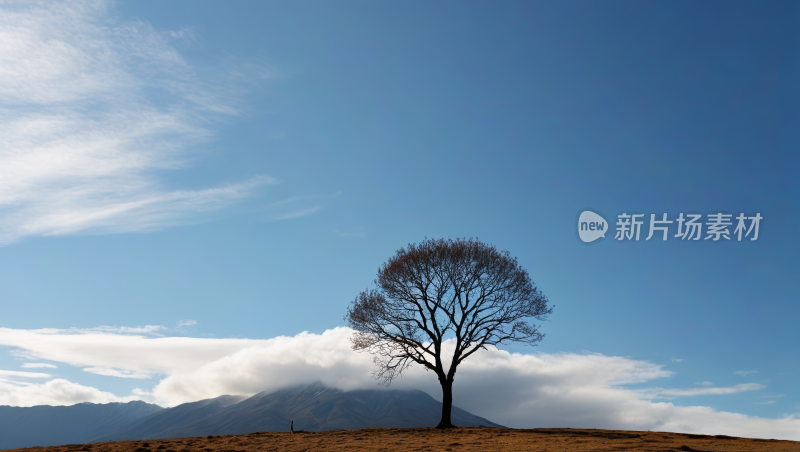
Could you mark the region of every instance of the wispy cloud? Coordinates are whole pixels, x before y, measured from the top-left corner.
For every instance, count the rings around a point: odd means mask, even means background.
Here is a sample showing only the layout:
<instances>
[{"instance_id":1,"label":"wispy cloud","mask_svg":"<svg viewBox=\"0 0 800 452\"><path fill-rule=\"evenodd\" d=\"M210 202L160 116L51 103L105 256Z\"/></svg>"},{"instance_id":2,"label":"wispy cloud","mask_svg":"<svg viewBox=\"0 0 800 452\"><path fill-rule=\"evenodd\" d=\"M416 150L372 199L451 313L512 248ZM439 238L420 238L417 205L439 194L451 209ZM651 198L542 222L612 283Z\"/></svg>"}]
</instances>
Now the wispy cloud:
<instances>
[{"instance_id":1,"label":"wispy cloud","mask_svg":"<svg viewBox=\"0 0 800 452\"><path fill-rule=\"evenodd\" d=\"M696 385L705 386L713 386L713 383L708 381L703 381L705 382L699 382L695 383Z\"/></svg>"},{"instance_id":2,"label":"wispy cloud","mask_svg":"<svg viewBox=\"0 0 800 452\"><path fill-rule=\"evenodd\" d=\"M310 215L325 208L327 200L338 197L342 192L337 192L332 195L314 195L294 196L276 201L262 206L255 210L260 211L269 211L270 213L261 218L265 221L269 222L294 219Z\"/></svg>"},{"instance_id":3,"label":"wispy cloud","mask_svg":"<svg viewBox=\"0 0 800 452\"><path fill-rule=\"evenodd\" d=\"M177 328L181 328L189 326L197 325L198 323L197 321L189 319L185 319L187 320L182 320L178 322L177 322L176 326Z\"/></svg>"},{"instance_id":4,"label":"wispy cloud","mask_svg":"<svg viewBox=\"0 0 800 452\"><path fill-rule=\"evenodd\" d=\"M87 328L51 329L46 329L32 330L43 334L76 335L82 335L94 333L131 334L129 335L160 335L160 332L170 329L162 325L146 325L144 326L129 327L123 326L103 326Z\"/></svg>"},{"instance_id":5,"label":"wispy cloud","mask_svg":"<svg viewBox=\"0 0 800 452\"><path fill-rule=\"evenodd\" d=\"M684 359L675 358L671 358L671 361L674 362L679 363L684 361Z\"/></svg>"},{"instance_id":6,"label":"wispy cloud","mask_svg":"<svg viewBox=\"0 0 800 452\"><path fill-rule=\"evenodd\" d=\"M113 326L105 326L94 328L89 328L79 329L75 328L68 330L76 334L83 334L89 332L101 332L125 334L156 334L160 331L166 330L167 328L161 325L147 325L145 326L135 327Z\"/></svg>"},{"instance_id":7,"label":"wispy cloud","mask_svg":"<svg viewBox=\"0 0 800 452\"><path fill-rule=\"evenodd\" d=\"M737 371L733 372L735 375L743 377L748 377L755 374L759 373L759 372L755 370L752 370L748 371Z\"/></svg>"},{"instance_id":8,"label":"wispy cloud","mask_svg":"<svg viewBox=\"0 0 800 452\"><path fill-rule=\"evenodd\" d=\"M686 397L706 395L722 395L731 394L762 389L767 386L755 383L749 383L732 386L722 387L683 388L651 388L640 390L641 394L645 394L650 398L667 398Z\"/></svg>"},{"instance_id":9,"label":"wispy cloud","mask_svg":"<svg viewBox=\"0 0 800 452\"><path fill-rule=\"evenodd\" d=\"M0 242L10 242L26 236L150 231L177 224L200 221L208 211L218 209L249 195L262 185L276 182L265 176L208 189L186 190L171 188L156 175L156 171L186 169L192 161L188 150L214 136L210 126L220 116L238 114L234 83L206 83L183 58L175 45L193 41L190 30L161 32L142 22L110 20L105 1L80 2L4 3L0 6L0 195Z\"/></svg>"},{"instance_id":10,"label":"wispy cloud","mask_svg":"<svg viewBox=\"0 0 800 452\"><path fill-rule=\"evenodd\" d=\"M322 208L321 204L313 207L301 209L278 214L272 215L265 218L266 221L275 221L291 219L298 218L304 216L309 215L321 209Z\"/></svg>"},{"instance_id":11,"label":"wispy cloud","mask_svg":"<svg viewBox=\"0 0 800 452\"><path fill-rule=\"evenodd\" d=\"M130 371L101 367L90 367L88 368L84 368L83 371L99 375L115 377L121 378L142 379L148 379L152 376L146 373Z\"/></svg>"},{"instance_id":12,"label":"wispy cloud","mask_svg":"<svg viewBox=\"0 0 800 452\"><path fill-rule=\"evenodd\" d=\"M44 363L25 363L20 367L27 368L57 368L57 366L52 364Z\"/></svg>"},{"instance_id":13,"label":"wispy cloud","mask_svg":"<svg viewBox=\"0 0 800 452\"><path fill-rule=\"evenodd\" d=\"M50 378L52 375L44 373L24 372L18 371L0 370L0 376L12 377L33 378Z\"/></svg>"},{"instance_id":14,"label":"wispy cloud","mask_svg":"<svg viewBox=\"0 0 800 452\"><path fill-rule=\"evenodd\" d=\"M30 359L40 359L63 363L82 368L93 367L115 369L146 374L168 374L186 372L197 368L211 360L218 359L259 342L258 340L240 339L209 339L185 337L165 337L152 334L124 334L105 330L110 327L89 328L21 330L0 328L0 345L13 347L12 354Z\"/></svg>"}]
</instances>

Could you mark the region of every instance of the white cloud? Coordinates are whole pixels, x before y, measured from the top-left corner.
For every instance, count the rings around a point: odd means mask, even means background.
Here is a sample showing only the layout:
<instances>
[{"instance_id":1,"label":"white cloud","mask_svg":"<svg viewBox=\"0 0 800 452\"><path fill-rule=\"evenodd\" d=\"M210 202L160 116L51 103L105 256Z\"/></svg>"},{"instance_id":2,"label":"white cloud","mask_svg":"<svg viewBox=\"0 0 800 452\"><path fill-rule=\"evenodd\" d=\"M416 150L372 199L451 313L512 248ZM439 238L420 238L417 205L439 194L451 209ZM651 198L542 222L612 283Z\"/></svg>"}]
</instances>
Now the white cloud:
<instances>
[{"instance_id":1,"label":"white cloud","mask_svg":"<svg viewBox=\"0 0 800 452\"><path fill-rule=\"evenodd\" d=\"M735 371L734 374L738 376L744 377L748 377L751 375L759 373L758 371L752 370L750 371Z\"/></svg>"},{"instance_id":2,"label":"white cloud","mask_svg":"<svg viewBox=\"0 0 800 452\"><path fill-rule=\"evenodd\" d=\"M0 376L16 377L31 378L50 378L52 375L44 373L24 372L18 371L0 370Z\"/></svg>"},{"instance_id":3,"label":"white cloud","mask_svg":"<svg viewBox=\"0 0 800 452\"><path fill-rule=\"evenodd\" d=\"M257 344L259 340L239 339L213 339L182 337L147 337L142 335L99 332L92 329L83 329L59 330L55 329L21 330L0 328L0 345L20 348L11 352L19 355L51 361L60 362L79 367L101 367L133 372L168 374L187 372L196 369L210 361L222 358L246 347Z\"/></svg>"},{"instance_id":4,"label":"white cloud","mask_svg":"<svg viewBox=\"0 0 800 452\"><path fill-rule=\"evenodd\" d=\"M726 387L683 388L650 388L640 391L652 398L669 398L708 395L720 395L731 394L762 389L766 387L764 385L752 383L742 384Z\"/></svg>"},{"instance_id":5,"label":"white cloud","mask_svg":"<svg viewBox=\"0 0 800 452\"><path fill-rule=\"evenodd\" d=\"M675 358L671 358L672 363L673 362L675 362L679 363L684 361L684 359Z\"/></svg>"},{"instance_id":6,"label":"white cloud","mask_svg":"<svg viewBox=\"0 0 800 452\"><path fill-rule=\"evenodd\" d=\"M661 388L640 389L638 385L674 375L659 365L634 359L596 354L514 354L499 350L489 350L473 356L459 368L454 389L455 404L475 414L516 427L575 427L673 431L791 439L800 439L800 420L792 417L769 419L719 411L704 406L678 406L655 398L729 394L762 388L754 383L727 387ZM124 373L160 373L166 375L151 391L137 390L130 396L167 406L225 394L251 394L319 380L328 385L344 389L379 388L369 374L373 369L371 355L351 352L349 340L351 329L338 328L319 334L302 333L292 337L283 336L264 340L160 337L111 333L0 329L0 344L19 348L28 354L77 366L100 367ZM393 383L392 389L420 389L440 399L440 389L434 375L416 366ZM5 391L13 392L18 403L30 403L20 397L23 388L33 399L35 391L47 391L43 385L7 384ZM110 397L87 392L87 397Z\"/></svg>"},{"instance_id":7,"label":"white cloud","mask_svg":"<svg viewBox=\"0 0 800 452\"><path fill-rule=\"evenodd\" d=\"M708 381L703 381L705 382L699 382L695 383L696 385L705 386L713 386L713 383Z\"/></svg>"},{"instance_id":8,"label":"white cloud","mask_svg":"<svg viewBox=\"0 0 800 452\"><path fill-rule=\"evenodd\" d=\"M200 79L174 46L192 41L190 31L161 32L142 22L110 19L105 1L78 2L0 3L0 204L0 242L11 242L25 236L151 231L171 225L203 220L209 210L219 209L254 192L259 186L277 181L264 176L215 188L180 190L168 187L156 175L157 171L187 168L192 161L188 149L214 136L209 127L218 116L237 114L235 82L208 83Z\"/></svg>"},{"instance_id":9,"label":"white cloud","mask_svg":"<svg viewBox=\"0 0 800 452\"><path fill-rule=\"evenodd\" d=\"M70 405L83 402L101 403L122 402L136 399L140 397L118 397L113 394L101 391L95 388L85 386L62 379L56 379L39 384L20 385L5 381L0 381L0 405L23 406L50 405Z\"/></svg>"},{"instance_id":10,"label":"white cloud","mask_svg":"<svg viewBox=\"0 0 800 452\"><path fill-rule=\"evenodd\" d=\"M308 208L272 215L265 218L266 221L277 221L298 218L304 216L309 215L319 210L323 207L320 205Z\"/></svg>"},{"instance_id":11,"label":"white cloud","mask_svg":"<svg viewBox=\"0 0 800 452\"><path fill-rule=\"evenodd\" d=\"M134 327L114 326L104 326L92 328L84 328L80 329L76 328L72 328L67 332L82 334L82 333L97 332L111 333L128 334L140 334L157 335L159 331L163 331L169 329L161 325L147 325L145 326Z\"/></svg>"},{"instance_id":12,"label":"white cloud","mask_svg":"<svg viewBox=\"0 0 800 452\"><path fill-rule=\"evenodd\" d=\"M27 368L57 368L57 366L52 364L44 363L25 363L20 367Z\"/></svg>"},{"instance_id":13,"label":"white cloud","mask_svg":"<svg viewBox=\"0 0 800 452\"><path fill-rule=\"evenodd\" d=\"M182 320L178 322L177 322L176 326L177 328L181 328L183 327L197 325L198 323L197 321L189 319L185 319L187 320Z\"/></svg>"},{"instance_id":14,"label":"white cloud","mask_svg":"<svg viewBox=\"0 0 800 452\"><path fill-rule=\"evenodd\" d=\"M84 368L83 371L99 375L116 377L120 378L143 379L148 379L152 376L146 373L130 371L121 370L109 368L101 367L90 367L88 368Z\"/></svg>"}]
</instances>

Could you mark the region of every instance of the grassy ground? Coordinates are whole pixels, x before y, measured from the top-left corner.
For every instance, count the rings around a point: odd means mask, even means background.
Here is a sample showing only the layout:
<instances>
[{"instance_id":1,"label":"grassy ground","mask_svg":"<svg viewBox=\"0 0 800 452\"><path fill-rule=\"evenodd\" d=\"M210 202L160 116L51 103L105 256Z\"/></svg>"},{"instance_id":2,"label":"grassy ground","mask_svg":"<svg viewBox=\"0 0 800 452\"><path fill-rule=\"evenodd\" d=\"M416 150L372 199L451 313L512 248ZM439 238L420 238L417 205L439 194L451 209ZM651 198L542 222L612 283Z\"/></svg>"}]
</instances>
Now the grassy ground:
<instances>
[{"instance_id":1,"label":"grassy ground","mask_svg":"<svg viewBox=\"0 0 800 452\"><path fill-rule=\"evenodd\" d=\"M478 452L501 451L712 451L800 451L800 442L758 439L737 438L720 435L714 436L673 433L570 429L542 429L520 430L489 428L461 428L442 431L430 428L417 429L382 429L338 430L321 432L277 433L262 432L244 435L114 442L19 449L13 451L42 452L237 452L284 451L298 452L313 451L439 451Z\"/></svg>"}]
</instances>

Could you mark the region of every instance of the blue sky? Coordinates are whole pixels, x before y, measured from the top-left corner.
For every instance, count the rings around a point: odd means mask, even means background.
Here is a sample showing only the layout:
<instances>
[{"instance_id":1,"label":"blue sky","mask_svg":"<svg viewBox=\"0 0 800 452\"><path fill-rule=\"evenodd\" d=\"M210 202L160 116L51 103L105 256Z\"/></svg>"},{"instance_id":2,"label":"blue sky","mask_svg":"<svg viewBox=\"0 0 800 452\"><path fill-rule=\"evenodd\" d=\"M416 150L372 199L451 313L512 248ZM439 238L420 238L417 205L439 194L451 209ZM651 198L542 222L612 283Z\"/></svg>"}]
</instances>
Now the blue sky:
<instances>
[{"instance_id":1,"label":"blue sky","mask_svg":"<svg viewBox=\"0 0 800 452\"><path fill-rule=\"evenodd\" d=\"M308 332L317 336L342 325L346 305L374 279L377 268L401 246L430 237L476 237L513 254L556 307L538 348L505 347L507 351L544 356L618 357L653 366L654 376L626 383L628 391L663 390L651 401L777 420L798 417L800 362L794 325L800 312L791 276L797 273L798 125L798 8L791 2L434 2L137 2L6 6L0 65L12 68L0 75L3 128L0 146L0 254L2 323L0 370L23 371L23 363L50 363L58 368L25 368L125 398L137 387L147 394L175 370L143 362L127 367L93 358L66 358L26 333L45 328L123 340L138 338L268 339ZM763 215L758 241L685 242L678 239L628 242L608 238L587 246L576 238L576 216L586 208L602 213L611 224L619 213L668 214L673 221L682 212ZM198 350L198 363L225 357L236 348L204 358Z\"/></svg>"}]
</instances>

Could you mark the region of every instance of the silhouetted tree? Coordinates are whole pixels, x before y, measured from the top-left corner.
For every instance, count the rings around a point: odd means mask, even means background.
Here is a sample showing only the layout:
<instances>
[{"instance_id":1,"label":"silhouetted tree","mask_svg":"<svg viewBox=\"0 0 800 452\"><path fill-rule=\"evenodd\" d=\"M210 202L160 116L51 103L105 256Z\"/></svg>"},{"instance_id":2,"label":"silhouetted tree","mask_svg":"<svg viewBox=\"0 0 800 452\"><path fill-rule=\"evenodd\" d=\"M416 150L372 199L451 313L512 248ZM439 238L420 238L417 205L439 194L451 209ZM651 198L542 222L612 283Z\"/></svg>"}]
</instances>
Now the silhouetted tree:
<instances>
[{"instance_id":1,"label":"silhouetted tree","mask_svg":"<svg viewBox=\"0 0 800 452\"><path fill-rule=\"evenodd\" d=\"M372 353L378 369L372 374L386 386L414 362L436 373L443 392L442 418L436 428L451 428L452 386L458 365L478 350L511 342L520 342L534 346L544 337L539 328L523 319L534 318L543 322L552 311L547 299L534 285L528 274L507 251L500 252L494 247L472 239L427 239L421 243L402 248L378 270L375 289L366 289L349 305L345 320L356 332L351 339L354 350ZM452 338L454 348L451 356L443 350L443 342Z\"/></svg>"}]
</instances>

